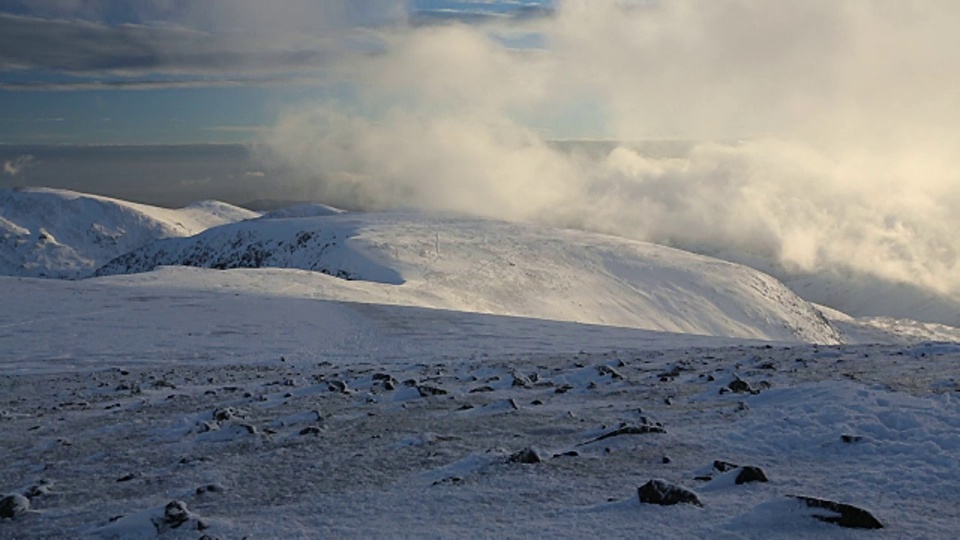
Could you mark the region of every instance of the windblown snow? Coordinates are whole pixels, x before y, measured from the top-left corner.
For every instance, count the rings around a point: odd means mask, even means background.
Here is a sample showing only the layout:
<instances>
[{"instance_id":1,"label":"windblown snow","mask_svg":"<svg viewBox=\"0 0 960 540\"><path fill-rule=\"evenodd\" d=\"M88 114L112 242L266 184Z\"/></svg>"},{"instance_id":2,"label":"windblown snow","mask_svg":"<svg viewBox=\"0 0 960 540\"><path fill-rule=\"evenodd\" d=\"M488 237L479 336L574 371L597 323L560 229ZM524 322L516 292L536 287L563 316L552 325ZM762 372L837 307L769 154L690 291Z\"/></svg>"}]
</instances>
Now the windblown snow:
<instances>
[{"instance_id":1,"label":"windblown snow","mask_svg":"<svg viewBox=\"0 0 960 540\"><path fill-rule=\"evenodd\" d=\"M199 202L182 209L168 209L65 190L38 188L0 189L0 275L8 275L70 279L85 277L113 258L160 238L190 236L216 225L257 217L257 213L216 201Z\"/></svg>"}]
</instances>

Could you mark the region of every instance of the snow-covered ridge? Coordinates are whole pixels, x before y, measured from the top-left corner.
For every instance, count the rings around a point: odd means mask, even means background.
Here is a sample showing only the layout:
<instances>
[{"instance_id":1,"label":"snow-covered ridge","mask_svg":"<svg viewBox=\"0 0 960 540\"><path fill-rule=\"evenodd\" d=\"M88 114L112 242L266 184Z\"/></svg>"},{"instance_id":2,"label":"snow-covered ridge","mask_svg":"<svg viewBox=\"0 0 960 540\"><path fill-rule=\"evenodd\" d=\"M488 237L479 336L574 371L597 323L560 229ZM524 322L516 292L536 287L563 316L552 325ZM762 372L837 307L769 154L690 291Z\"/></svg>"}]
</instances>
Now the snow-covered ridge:
<instances>
[{"instance_id":1,"label":"snow-covered ridge","mask_svg":"<svg viewBox=\"0 0 960 540\"><path fill-rule=\"evenodd\" d=\"M303 295L328 299L405 305L629 327L692 334L790 341L838 343L838 334L820 312L772 277L746 267L660 246L590 233L462 217L401 213L373 214L349 213L312 218L254 220L212 228L194 237L164 239L119 257L97 271L98 276L147 272L159 266L181 265L221 269L274 267L315 271L344 279L317 278L301 290ZM303 276L292 276L290 286Z\"/></svg>"},{"instance_id":2,"label":"snow-covered ridge","mask_svg":"<svg viewBox=\"0 0 960 540\"><path fill-rule=\"evenodd\" d=\"M181 209L168 209L65 190L38 188L0 190L0 274L7 275L74 279L84 277L115 257L160 238L189 236L213 226L258 217L257 213L217 201L203 201Z\"/></svg>"}]
</instances>

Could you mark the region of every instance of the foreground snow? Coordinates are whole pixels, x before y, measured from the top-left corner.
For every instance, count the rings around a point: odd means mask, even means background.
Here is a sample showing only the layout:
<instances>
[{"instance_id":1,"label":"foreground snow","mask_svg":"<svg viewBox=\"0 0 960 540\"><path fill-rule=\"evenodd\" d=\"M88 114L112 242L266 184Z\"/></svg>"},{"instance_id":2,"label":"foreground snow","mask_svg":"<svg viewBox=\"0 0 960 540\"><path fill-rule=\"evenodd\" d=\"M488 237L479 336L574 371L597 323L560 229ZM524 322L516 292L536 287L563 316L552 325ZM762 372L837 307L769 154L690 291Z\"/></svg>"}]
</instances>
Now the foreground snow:
<instances>
[{"instance_id":1,"label":"foreground snow","mask_svg":"<svg viewBox=\"0 0 960 540\"><path fill-rule=\"evenodd\" d=\"M11 520L0 520L0 537L198 538L202 533L223 538L420 536L581 537L848 537L855 532L822 521L790 494L826 498L868 509L885 527L870 536L952 538L959 518L960 407L956 369L960 345L919 343L849 318L843 323L891 344L832 346L773 344L408 307L311 300L277 294L275 276L293 276L291 287L307 276L281 270L222 272L168 268L160 273L75 282L1 278L0 299L23 309L0 313L0 378L5 398L0 406L0 493L22 493L31 510ZM636 489L655 477L695 490L704 506L640 504ZM739 485L712 466L715 460L762 467L770 482ZM514 453L531 447L540 463L518 463ZM723 390L739 378L756 393Z\"/></svg>"}]
</instances>

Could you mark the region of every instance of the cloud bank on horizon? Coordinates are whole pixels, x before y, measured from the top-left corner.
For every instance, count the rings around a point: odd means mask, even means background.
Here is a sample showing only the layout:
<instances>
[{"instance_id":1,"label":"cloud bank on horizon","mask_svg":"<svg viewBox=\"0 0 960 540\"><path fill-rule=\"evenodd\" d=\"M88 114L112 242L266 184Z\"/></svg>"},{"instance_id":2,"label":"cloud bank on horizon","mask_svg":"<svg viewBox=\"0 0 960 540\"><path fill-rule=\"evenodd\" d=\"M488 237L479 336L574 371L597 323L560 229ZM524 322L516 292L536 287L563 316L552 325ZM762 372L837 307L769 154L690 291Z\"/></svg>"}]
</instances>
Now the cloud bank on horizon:
<instances>
[{"instance_id":1,"label":"cloud bank on horizon","mask_svg":"<svg viewBox=\"0 0 960 540\"><path fill-rule=\"evenodd\" d=\"M401 28L382 33L383 54L351 58L344 74L356 87L355 103L318 102L288 108L269 137L265 158L281 165L328 203L365 208L420 207L579 227L706 251L731 251L772 260L791 273L831 271L858 273L945 293L960 294L960 212L957 86L960 6L953 2L821 1L778 3L755 0L629 2L560 1L549 17ZM567 153L550 144L540 128L576 117L585 110L609 137L622 141L676 139L696 142L687 152L663 157L623 144L599 157ZM540 47L505 47L503 36L537 34Z\"/></svg>"}]
</instances>

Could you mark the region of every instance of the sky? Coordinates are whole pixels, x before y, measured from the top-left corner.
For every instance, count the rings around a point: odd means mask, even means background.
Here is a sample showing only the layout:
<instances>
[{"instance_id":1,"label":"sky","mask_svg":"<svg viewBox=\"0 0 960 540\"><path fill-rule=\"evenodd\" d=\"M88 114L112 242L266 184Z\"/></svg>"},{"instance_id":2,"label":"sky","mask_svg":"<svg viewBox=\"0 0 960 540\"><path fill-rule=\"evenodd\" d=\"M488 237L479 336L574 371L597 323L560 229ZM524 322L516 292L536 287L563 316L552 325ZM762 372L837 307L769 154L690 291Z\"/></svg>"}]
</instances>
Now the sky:
<instances>
[{"instance_id":1,"label":"sky","mask_svg":"<svg viewBox=\"0 0 960 540\"><path fill-rule=\"evenodd\" d=\"M283 108L302 101L322 99L351 100L356 82L342 73L355 58L383 53L385 33L444 23L483 25L487 20L546 16L552 8L551 0L462 2L455 0L366 0L359 2L320 0L286 0L275 2L252 0L0 0L0 144L168 144L255 141L260 132L271 125ZM521 35L508 44L513 47L530 47L536 43Z\"/></svg>"},{"instance_id":2,"label":"sky","mask_svg":"<svg viewBox=\"0 0 960 540\"><path fill-rule=\"evenodd\" d=\"M206 0L0 0L0 186L42 183L171 204L202 198L313 200L354 209L421 208L591 230L764 264L783 274L829 273L880 280L960 297L960 79L960 4L953 0L814 0L773 2L769 0L363 0ZM244 142L242 159L228 150L207 158L182 145L164 155L92 150L72 160L27 145L194 144ZM559 145L570 140L605 140L606 145Z\"/></svg>"}]
</instances>

